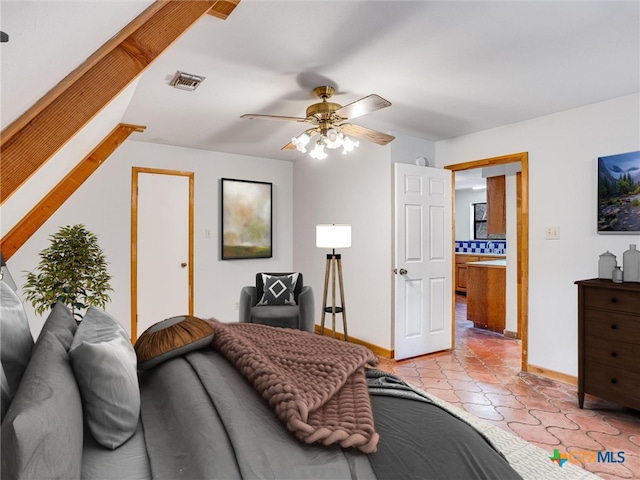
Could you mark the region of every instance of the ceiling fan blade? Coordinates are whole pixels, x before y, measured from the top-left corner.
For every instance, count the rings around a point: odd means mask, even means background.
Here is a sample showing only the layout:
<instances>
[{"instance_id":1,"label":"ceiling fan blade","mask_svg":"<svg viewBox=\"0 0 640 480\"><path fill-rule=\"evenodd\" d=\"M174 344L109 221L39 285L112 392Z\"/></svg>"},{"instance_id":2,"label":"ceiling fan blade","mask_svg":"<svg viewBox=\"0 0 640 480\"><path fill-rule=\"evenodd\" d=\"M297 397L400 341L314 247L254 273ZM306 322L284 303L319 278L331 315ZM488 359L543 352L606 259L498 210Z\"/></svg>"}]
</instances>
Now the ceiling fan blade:
<instances>
[{"instance_id":1,"label":"ceiling fan blade","mask_svg":"<svg viewBox=\"0 0 640 480\"><path fill-rule=\"evenodd\" d=\"M315 134L319 132L319 128L313 128L305 131L300 134L295 138L299 139L304 135L308 133L311 139ZM298 148L292 143L294 142L289 142L288 144L284 146L281 150L290 150Z\"/></svg>"},{"instance_id":2,"label":"ceiling fan blade","mask_svg":"<svg viewBox=\"0 0 640 480\"><path fill-rule=\"evenodd\" d=\"M371 94L344 106L336 111L335 113L341 117L347 119L357 118L358 117L375 111L384 108L391 106L391 103L383 98L375 94Z\"/></svg>"},{"instance_id":3,"label":"ceiling fan blade","mask_svg":"<svg viewBox=\"0 0 640 480\"><path fill-rule=\"evenodd\" d=\"M342 124L340 127L345 135L354 137L374 143L381 145L386 145L396 138L391 135L354 124Z\"/></svg>"},{"instance_id":4,"label":"ceiling fan blade","mask_svg":"<svg viewBox=\"0 0 640 480\"><path fill-rule=\"evenodd\" d=\"M239 118L248 119L257 119L276 120L285 121L302 122L306 122L308 119L300 117L282 116L267 115L255 114L244 114Z\"/></svg>"}]
</instances>

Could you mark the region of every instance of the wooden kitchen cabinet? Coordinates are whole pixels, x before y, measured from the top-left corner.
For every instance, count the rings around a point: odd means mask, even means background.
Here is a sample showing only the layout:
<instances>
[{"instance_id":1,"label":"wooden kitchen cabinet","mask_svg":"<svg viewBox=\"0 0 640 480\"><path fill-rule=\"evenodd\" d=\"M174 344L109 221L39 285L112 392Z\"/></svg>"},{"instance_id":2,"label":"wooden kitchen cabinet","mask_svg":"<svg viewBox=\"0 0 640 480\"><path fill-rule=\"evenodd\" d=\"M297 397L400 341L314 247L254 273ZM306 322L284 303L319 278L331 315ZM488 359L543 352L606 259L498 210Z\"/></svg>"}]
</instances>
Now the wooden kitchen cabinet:
<instances>
[{"instance_id":1,"label":"wooden kitchen cabinet","mask_svg":"<svg viewBox=\"0 0 640 480\"><path fill-rule=\"evenodd\" d=\"M471 255L467 255L455 254L455 288L456 292L466 293L467 289L467 262L474 262L479 260L479 256Z\"/></svg>"},{"instance_id":2,"label":"wooden kitchen cabinet","mask_svg":"<svg viewBox=\"0 0 640 480\"><path fill-rule=\"evenodd\" d=\"M467 265L467 319L474 322L474 327L488 330L503 334L506 326L506 264L502 261L471 263Z\"/></svg>"},{"instance_id":3,"label":"wooden kitchen cabinet","mask_svg":"<svg viewBox=\"0 0 640 480\"><path fill-rule=\"evenodd\" d=\"M455 291L459 293L467 293L468 276L467 263L469 262L473 262L498 259L503 260L507 257L503 256L499 256L491 255L493 256L466 254L455 254Z\"/></svg>"},{"instance_id":4,"label":"wooden kitchen cabinet","mask_svg":"<svg viewBox=\"0 0 640 480\"><path fill-rule=\"evenodd\" d=\"M583 408L585 392L636 409L640 408L640 283L614 283L610 280L593 279L574 282L578 285L578 407Z\"/></svg>"},{"instance_id":5,"label":"wooden kitchen cabinet","mask_svg":"<svg viewBox=\"0 0 640 480\"><path fill-rule=\"evenodd\" d=\"M487 190L487 234L506 234L506 175L487 177L486 182Z\"/></svg>"}]
</instances>

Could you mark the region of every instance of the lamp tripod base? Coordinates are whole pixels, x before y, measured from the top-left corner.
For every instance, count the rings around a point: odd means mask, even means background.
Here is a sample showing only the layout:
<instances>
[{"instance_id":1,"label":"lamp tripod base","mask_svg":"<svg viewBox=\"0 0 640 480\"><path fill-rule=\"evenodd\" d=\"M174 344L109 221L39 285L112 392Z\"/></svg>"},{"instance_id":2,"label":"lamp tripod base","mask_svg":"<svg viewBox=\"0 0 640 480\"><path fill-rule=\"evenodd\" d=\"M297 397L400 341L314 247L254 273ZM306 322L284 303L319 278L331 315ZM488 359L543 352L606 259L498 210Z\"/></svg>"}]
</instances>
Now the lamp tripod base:
<instances>
[{"instance_id":1,"label":"lamp tripod base","mask_svg":"<svg viewBox=\"0 0 640 480\"><path fill-rule=\"evenodd\" d=\"M343 322L344 340L348 341L346 310L344 295L341 255L333 253L327 255L323 299L323 308L322 312L320 333L324 336L325 317L328 312L332 315L332 337L336 337L336 314L341 314ZM340 306L336 306L336 274L338 278L340 297ZM331 293L332 301L331 306L327 306L327 302L329 282L329 277L331 277Z\"/></svg>"}]
</instances>

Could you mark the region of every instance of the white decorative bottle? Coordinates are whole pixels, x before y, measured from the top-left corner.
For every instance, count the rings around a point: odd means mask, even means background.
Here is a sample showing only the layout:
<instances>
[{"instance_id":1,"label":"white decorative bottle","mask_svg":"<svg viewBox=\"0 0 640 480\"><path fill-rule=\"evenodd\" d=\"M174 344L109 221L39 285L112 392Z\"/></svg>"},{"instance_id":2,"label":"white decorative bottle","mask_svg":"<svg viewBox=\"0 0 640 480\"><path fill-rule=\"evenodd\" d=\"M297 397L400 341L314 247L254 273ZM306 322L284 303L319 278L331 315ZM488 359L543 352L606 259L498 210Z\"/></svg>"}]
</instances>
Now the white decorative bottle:
<instances>
[{"instance_id":1,"label":"white decorative bottle","mask_svg":"<svg viewBox=\"0 0 640 480\"><path fill-rule=\"evenodd\" d=\"M616 266L613 271L612 274L612 281L615 283L622 283L623 281L623 273L620 266Z\"/></svg>"},{"instance_id":2,"label":"white decorative bottle","mask_svg":"<svg viewBox=\"0 0 640 480\"><path fill-rule=\"evenodd\" d=\"M599 274L598 278L603 279L607 279L611 280L614 268L617 266L616 256L611 253L607 250L607 251L599 256Z\"/></svg>"},{"instance_id":3,"label":"white decorative bottle","mask_svg":"<svg viewBox=\"0 0 640 480\"><path fill-rule=\"evenodd\" d=\"M623 282L640 282L640 251L637 250L635 244L630 244L630 248L623 253Z\"/></svg>"}]
</instances>

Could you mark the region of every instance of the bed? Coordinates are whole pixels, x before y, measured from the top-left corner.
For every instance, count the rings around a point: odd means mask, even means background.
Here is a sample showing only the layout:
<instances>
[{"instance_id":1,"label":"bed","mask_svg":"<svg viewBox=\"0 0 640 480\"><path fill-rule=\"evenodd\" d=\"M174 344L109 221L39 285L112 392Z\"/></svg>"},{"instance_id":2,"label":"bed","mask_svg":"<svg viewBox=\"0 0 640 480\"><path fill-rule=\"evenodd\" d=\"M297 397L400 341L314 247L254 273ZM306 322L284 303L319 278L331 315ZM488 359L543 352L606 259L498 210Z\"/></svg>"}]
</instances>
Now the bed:
<instances>
[{"instance_id":1,"label":"bed","mask_svg":"<svg viewBox=\"0 0 640 480\"><path fill-rule=\"evenodd\" d=\"M19 307L4 286L2 292L3 364L2 478L119 479L281 479L540 478L579 478L583 471L560 469L529 445L464 416L437 399L374 367L377 358L366 348L306 332L252 324L229 324L180 316L160 322L141 337L140 351L135 352L122 326L107 313L91 307L78 327L68 309L59 303L54 306L36 342L22 342L30 354L16 388L16 366L5 351L5 332L16 346L17 329L8 327L8 318L20 317Z\"/></svg>"}]
</instances>

